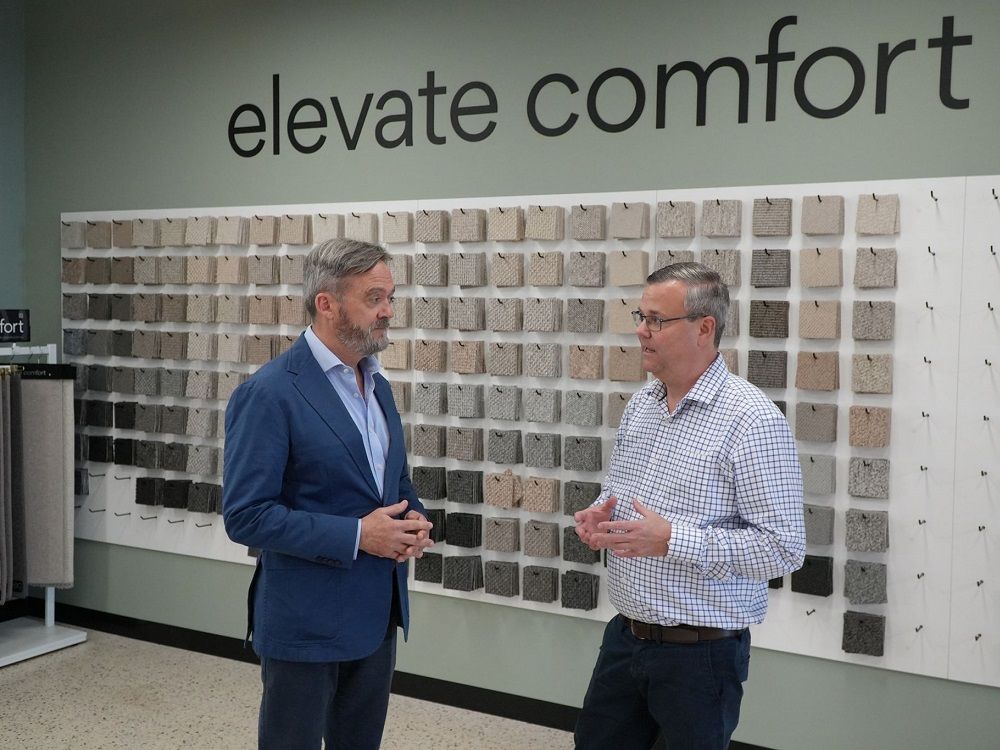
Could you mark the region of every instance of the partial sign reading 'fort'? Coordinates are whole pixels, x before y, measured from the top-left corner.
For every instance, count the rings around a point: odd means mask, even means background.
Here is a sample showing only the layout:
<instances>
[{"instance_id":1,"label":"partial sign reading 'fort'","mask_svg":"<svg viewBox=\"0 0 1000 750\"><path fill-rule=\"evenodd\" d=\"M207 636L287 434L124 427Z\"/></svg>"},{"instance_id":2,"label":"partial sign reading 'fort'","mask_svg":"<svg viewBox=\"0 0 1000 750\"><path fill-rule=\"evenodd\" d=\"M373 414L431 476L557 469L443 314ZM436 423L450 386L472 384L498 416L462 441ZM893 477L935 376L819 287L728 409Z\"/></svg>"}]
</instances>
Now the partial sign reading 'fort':
<instances>
[{"instance_id":1,"label":"partial sign reading 'fort'","mask_svg":"<svg viewBox=\"0 0 1000 750\"><path fill-rule=\"evenodd\" d=\"M25 309L6 309L0 311L0 342L8 343L15 342L30 342L30 311Z\"/></svg>"},{"instance_id":2,"label":"partial sign reading 'fort'","mask_svg":"<svg viewBox=\"0 0 1000 750\"><path fill-rule=\"evenodd\" d=\"M549 72L537 79L527 92L522 111L534 133L554 138L572 131L583 115L598 130L609 133L625 132L645 119L657 129L682 126L691 121L685 113L668 112L668 90L671 82L684 79L695 84L694 101L686 97L689 86L669 97L671 108L694 105L694 125L706 126L709 81L714 77L735 77L737 97L734 109L738 125L751 121L751 97L761 98L764 123L778 120L778 87L791 87L796 105L806 115L820 119L838 118L859 106L870 106L876 116L888 112L892 70L905 66L917 55L938 54L937 97L944 108L961 110L970 107L970 99L956 95L953 78L955 49L973 43L973 35L955 35L955 17L943 16L939 36L929 36L924 46L914 38L878 43L873 66L870 49L857 52L843 46L826 46L803 55L795 50L794 30L799 18L791 14L775 21L768 32L766 52L752 56L752 63L737 56L722 56L706 64L689 60L657 65L652 83L631 68L609 67L584 86L567 72ZM227 133L230 146L237 155L248 158L261 154L269 144L272 155L279 155L284 140L298 153L311 154L338 140L351 152L367 139L386 149L415 145L419 120L424 121L423 138L431 145L444 145L452 135L466 142L484 141L501 125L499 97L493 87L484 81L469 81L453 89L438 81L436 71L426 71L424 85L416 89L415 96L401 89L360 94L355 98L339 96L299 98L287 108L281 98L281 75L272 75L270 102L262 106L252 102L241 103L230 114ZM842 101L817 103L808 88L810 73L821 63L847 82L849 91ZM608 84L619 93L613 112L602 111L599 95ZM647 90L652 87L652 117L647 113ZM933 97L934 83L926 85L926 97Z\"/></svg>"}]
</instances>

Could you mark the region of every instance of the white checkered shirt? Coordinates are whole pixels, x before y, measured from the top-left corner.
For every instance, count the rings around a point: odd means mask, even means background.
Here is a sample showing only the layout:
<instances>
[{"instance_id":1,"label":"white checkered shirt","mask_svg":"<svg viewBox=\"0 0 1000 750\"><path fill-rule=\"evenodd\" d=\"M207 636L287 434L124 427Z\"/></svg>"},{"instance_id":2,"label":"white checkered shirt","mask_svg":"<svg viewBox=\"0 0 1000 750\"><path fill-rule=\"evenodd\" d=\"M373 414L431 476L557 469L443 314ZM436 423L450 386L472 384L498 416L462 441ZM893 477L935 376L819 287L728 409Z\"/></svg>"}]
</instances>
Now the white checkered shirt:
<instances>
[{"instance_id":1,"label":"white checkered shirt","mask_svg":"<svg viewBox=\"0 0 1000 750\"><path fill-rule=\"evenodd\" d=\"M613 495L618 499L612 520L640 520L631 503L633 497L671 522L672 534L666 556L623 558L608 554L610 599L619 612L635 620L666 625L684 624L736 629L762 622L767 609L767 581L800 567L804 559L805 543L802 478L794 439L782 413L759 389L729 372L719 355L670 414L662 381L652 380L632 397L624 412L598 504Z\"/></svg>"}]
</instances>

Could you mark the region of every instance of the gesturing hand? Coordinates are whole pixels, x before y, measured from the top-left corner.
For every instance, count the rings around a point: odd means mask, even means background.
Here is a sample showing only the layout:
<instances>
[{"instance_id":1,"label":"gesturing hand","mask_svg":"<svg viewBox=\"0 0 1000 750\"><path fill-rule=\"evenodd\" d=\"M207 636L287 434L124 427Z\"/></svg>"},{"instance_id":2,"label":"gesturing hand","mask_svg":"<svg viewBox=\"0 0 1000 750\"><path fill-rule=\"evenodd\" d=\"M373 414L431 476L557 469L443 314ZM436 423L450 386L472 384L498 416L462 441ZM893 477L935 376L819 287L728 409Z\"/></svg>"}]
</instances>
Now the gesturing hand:
<instances>
[{"instance_id":1,"label":"gesturing hand","mask_svg":"<svg viewBox=\"0 0 1000 750\"><path fill-rule=\"evenodd\" d=\"M360 549L372 555L394 559L398 562L414 556L420 556L425 548L434 544L429 535L432 524L415 511L411 511L402 519L394 518L406 509L408 501L402 500L396 504L378 508L361 519L361 530Z\"/></svg>"},{"instance_id":2,"label":"gesturing hand","mask_svg":"<svg viewBox=\"0 0 1000 750\"><path fill-rule=\"evenodd\" d=\"M599 531L598 525L602 522L609 521L617 501L616 497L612 496L601 505L589 507L574 514L574 518L576 522L576 532L579 538L586 543L593 549L598 549L591 541L593 535Z\"/></svg>"},{"instance_id":3,"label":"gesturing hand","mask_svg":"<svg viewBox=\"0 0 1000 750\"><path fill-rule=\"evenodd\" d=\"M667 552L672 529L670 522L644 506L636 498L632 502L634 510L643 518L633 521L616 521L604 520L598 523L598 531L590 535L588 543L593 549L608 548L614 555L623 557L664 556Z\"/></svg>"}]
</instances>

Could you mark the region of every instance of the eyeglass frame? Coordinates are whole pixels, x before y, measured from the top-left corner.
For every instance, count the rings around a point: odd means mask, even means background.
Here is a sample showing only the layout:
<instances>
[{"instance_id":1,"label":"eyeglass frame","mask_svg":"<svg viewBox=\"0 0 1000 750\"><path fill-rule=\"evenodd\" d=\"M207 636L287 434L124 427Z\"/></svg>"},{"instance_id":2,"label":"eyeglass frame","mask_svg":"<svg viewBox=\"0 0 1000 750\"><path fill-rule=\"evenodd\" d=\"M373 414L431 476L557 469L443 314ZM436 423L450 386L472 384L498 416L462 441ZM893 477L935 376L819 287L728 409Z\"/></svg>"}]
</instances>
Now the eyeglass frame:
<instances>
[{"instance_id":1,"label":"eyeglass frame","mask_svg":"<svg viewBox=\"0 0 1000 750\"><path fill-rule=\"evenodd\" d=\"M695 320L699 318L708 317L703 314L690 314L679 316L666 318L650 315L645 315L639 310L635 310L630 313L637 328L641 323L646 323L647 329L651 332L661 332L664 324L680 320ZM652 320L658 326L654 329L650 323Z\"/></svg>"}]
</instances>

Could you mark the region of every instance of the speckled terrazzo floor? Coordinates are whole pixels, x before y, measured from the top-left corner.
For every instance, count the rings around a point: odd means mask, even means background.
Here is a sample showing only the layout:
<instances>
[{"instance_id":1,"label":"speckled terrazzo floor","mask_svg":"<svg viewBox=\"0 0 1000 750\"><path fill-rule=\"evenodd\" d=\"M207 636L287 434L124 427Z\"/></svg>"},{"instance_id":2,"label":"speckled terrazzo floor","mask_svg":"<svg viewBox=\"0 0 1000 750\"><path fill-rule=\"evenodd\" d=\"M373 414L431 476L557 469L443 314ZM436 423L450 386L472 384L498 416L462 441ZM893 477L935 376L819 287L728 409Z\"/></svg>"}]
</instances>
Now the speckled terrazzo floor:
<instances>
[{"instance_id":1,"label":"speckled terrazzo floor","mask_svg":"<svg viewBox=\"0 0 1000 750\"><path fill-rule=\"evenodd\" d=\"M174 750L181 747L202 750L245 750L255 747L256 713L260 694L259 669L254 665L148 643L90 630L87 642L0 669L0 748L41 748ZM440 748L448 750L559 750L573 747L569 733L404 697L392 695L382 750L414 750L418 748Z\"/></svg>"}]
</instances>

